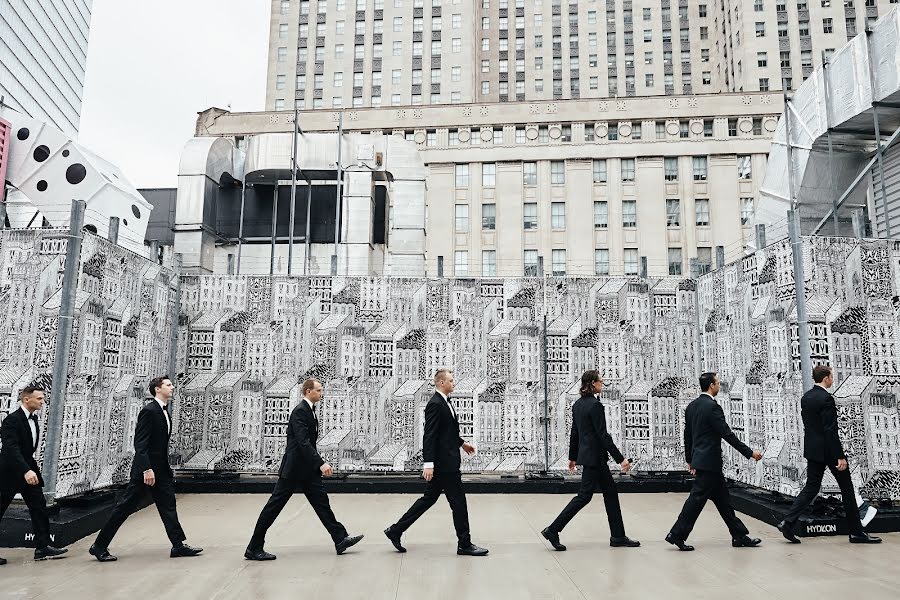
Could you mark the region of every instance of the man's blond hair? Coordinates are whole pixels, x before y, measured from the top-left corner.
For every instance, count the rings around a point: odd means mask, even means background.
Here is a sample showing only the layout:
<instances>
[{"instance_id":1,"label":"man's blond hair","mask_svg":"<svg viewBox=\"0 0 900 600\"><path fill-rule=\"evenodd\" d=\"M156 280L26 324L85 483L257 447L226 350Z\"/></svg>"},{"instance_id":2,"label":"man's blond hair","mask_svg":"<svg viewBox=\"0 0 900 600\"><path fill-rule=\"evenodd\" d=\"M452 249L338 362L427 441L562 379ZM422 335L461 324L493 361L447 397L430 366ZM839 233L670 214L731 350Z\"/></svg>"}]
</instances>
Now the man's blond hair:
<instances>
[{"instance_id":1,"label":"man's blond hair","mask_svg":"<svg viewBox=\"0 0 900 600\"><path fill-rule=\"evenodd\" d=\"M452 374L452 370L445 368L439 368L436 372L434 376L434 384L435 386L439 385L440 381L444 379L448 375Z\"/></svg>"}]
</instances>

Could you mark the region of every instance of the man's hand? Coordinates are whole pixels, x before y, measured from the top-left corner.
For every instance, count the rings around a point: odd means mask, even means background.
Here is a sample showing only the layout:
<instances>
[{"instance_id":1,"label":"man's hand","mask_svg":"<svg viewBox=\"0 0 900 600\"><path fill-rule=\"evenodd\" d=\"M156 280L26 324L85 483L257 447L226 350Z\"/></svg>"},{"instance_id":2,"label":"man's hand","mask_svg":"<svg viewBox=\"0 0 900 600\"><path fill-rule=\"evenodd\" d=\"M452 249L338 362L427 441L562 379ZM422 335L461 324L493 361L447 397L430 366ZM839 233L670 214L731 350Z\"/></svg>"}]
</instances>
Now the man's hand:
<instances>
[{"instance_id":1,"label":"man's hand","mask_svg":"<svg viewBox=\"0 0 900 600\"><path fill-rule=\"evenodd\" d=\"M29 470L24 476L26 483L30 485L39 485L39 479L35 471Z\"/></svg>"},{"instance_id":2,"label":"man's hand","mask_svg":"<svg viewBox=\"0 0 900 600\"><path fill-rule=\"evenodd\" d=\"M570 473L574 474L576 469L576 462L572 460L568 460L568 469Z\"/></svg>"},{"instance_id":3,"label":"man's hand","mask_svg":"<svg viewBox=\"0 0 900 600\"><path fill-rule=\"evenodd\" d=\"M620 465L622 473L626 473L630 471L632 467L631 461L626 458L622 461Z\"/></svg>"},{"instance_id":4,"label":"man's hand","mask_svg":"<svg viewBox=\"0 0 900 600\"><path fill-rule=\"evenodd\" d=\"M841 471L847 470L848 466L848 463L846 459L843 458L838 460L837 467L838 470Z\"/></svg>"},{"instance_id":5,"label":"man's hand","mask_svg":"<svg viewBox=\"0 0 900 600\"><path fill-rule=\"evenodd\" d=\"M434 468L426 468L424 469L423 470L423 477L428 483L432 480L434 472Z\"/></svg>"},{"instance_id":6,"label":"man's hand","mask_svg":"<svg viewBox=\"0 0 900 600\"><path fill-rule=\"evenodd\" d=\"M323 476L327 477L331 477L333 474L333 470L332 466L328 463L324 463L324 464L320 466L320 470Z\"/></svg>"},{"instance_id":7,"label":"man's hand","mask_svg":"<svg viewBox=\"0 0 900 600\"><path fill-rule=\"evenodd\" d=\"M149 486L154 486L156 481L155 474L151 468L143 472L144 478L144 483Z\"/></svg>"},{"instance_id":8,"label":"man's hand","mask_svg":"<svg viewBox=\"0 0 900 600\"><path fill-rule=\"evenodd\" d=\"M756 461L760 461L761 460L763 456L761 452L757 450L754 450L752 454L752 459Z\"/></svg>"},{"instance_id":9,"label":"man's hand","mask_svg":"<svg viewBox=\"0 0 900 600\"><path fill-rule=\"evenodd\" d=\"M467 454L471 456L475 454L475 446L468 442L464 442L462 446L463 449L466 453Z\"/></svg>"},{"instance_id":10,"label":"man's hand","mask_svg":"<svg viewBox=\"0 0 900 600\"><path fill-rule=\"evenodd\" d=\"M696 474L696 469L693 468L690 463L687 463L687 469L690 474L690 475L695 476Z\"/></svg>"}]
</instances>

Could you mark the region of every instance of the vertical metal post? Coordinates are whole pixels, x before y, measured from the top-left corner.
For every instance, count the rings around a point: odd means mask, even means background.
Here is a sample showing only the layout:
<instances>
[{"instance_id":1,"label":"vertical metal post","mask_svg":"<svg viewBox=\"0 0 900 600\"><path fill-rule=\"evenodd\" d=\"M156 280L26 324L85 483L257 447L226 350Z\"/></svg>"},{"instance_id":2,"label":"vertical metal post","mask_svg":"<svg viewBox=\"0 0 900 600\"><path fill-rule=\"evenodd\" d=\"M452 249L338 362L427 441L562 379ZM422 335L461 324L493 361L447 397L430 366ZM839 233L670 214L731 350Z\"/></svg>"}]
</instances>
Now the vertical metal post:
<instances>
[{"instance_id":1,"label":"vertical metal post","mask_svg":"<svg viewBox=\"0 0 900 600\"><path fill-rule=\"evenodd\" d=\"M647 256L640 256L640 278L648 278L648 260Z\"/></svg>"},{"instance_id":2,"label":"vertical metal post","mask_svg":"<svg viewBox=\"0 0 900 600\"><path fill-rule=\"evenodd\" d=\"M339 115L337 151L337 188L335 218L335 231L334 252L331 263L331 275L337 275L337 264L339 241L341 215L342 195L342 181L343 177L342 156L343 118L343 111Z\"/></svg>"},{"instance_id":3,"label":"vertical metal post","mask_svg":"<svg viewBox=\"0 0 900 600\"><path fill-rule=\"evenodd\" d=\"M766 229L765 224L760 223L756 225L756 245L758 250L764 248L766 245Z\"/></svg>"},{"instance_id":4,"label":"vertical metal post","mask_svg":"<svg viewBox=\"0 0 900 600\"><path fill-rule=\"evenodd\" d=\"M271 248L270 261L270 275L274 275L275 256L276 248L276 238L277 216L278 194L278 183L276 182L274 189L273 201L272 220Z\"/></svg>"},{"instance_id":5,"label":"vertical metal post","mask_svg":"<svg viewBox=\"0 0 900 600\"><path fill-rule=\"evenodd\" d=\"M788 183L788 196L791 203L791 208L788 212L789 235L791 244L795 286L795 300L797 311L798 342L802 388L801 392L805 392L812 387L811 349L809 339L804 272L804 266L800 223L799 206L794 194L793 169L793 157L790 122L791 118L790 102L785 91L785 128L788 165L787 171Z\"/></svg>"},{"instance_id":6,"label":"vertical metal post","mask_svg":"<svg viewBox=\"0 0 900 600\"><path fill-rule=\"evenodd\" d=\"M50 503L54 501L58 479L58 463L67 387L69 353L73 322L80 262L80 256L86 204L85 200L72 200L69 231L67 238L66 258L63 275L58 325L50 394L43 461L44 486L43 491L45 497Z\"/></svg>"},{"instance_id":7,"label":"vertical metal post","mask_svg":"<svg viewBox=\"0 0 900 600\"><path fill-rule=\"evenodd\" d=\"M441 254L437 258L437 278L444 278L444 258Z\"/></svg>"},{"instance_id":8,"label":"vertical metal post","mask_svg":"<svg viewBox=\"0 0 900 600\"><path fill-rule=\"evenodd\" d=\"M549 399L548 376L548 331L546 301L545 302L543 320L543 382L544 391L543 412L544 453L544 473L549 472Z\"/></svg>"},{"instance_id":9,"label":"vertical metal post","mask_svg":"<svg viewBox=\"0 0 900 600\"><path fill-rule=\"evenodd\" d=\"M311 212L312 184L307 174L305 177L307 184L306 224L305 239L305 250L304 275L309 275L309 267L311 247Z\"/></svg>"},{"instance_id":10,"label":"vertical metal post","mask_svg":"<svg viewBox=\"0 0 900 600\"><path fill-rule=\"evenodd\" d=\"M835 178L835 171L832 134L831 135L830 104L830 93L828 79L828 70L829 64L827 60L823 60L823 79L825 107L826 130L828 149L828 161L830 173L830 193L832 197L832 203L834 222L834 235L839 236L839 227L837 197Z\"/></svg>"},{"instance_id":11,"label":"vertical metal post","mask_svg":"<svg viewBox=\"0 0 900 600\"><path fill-rule=\"evenodd\" d=\"M854 209L851 213L852 225L854 236L859 239L865 238L865 232L863 214L863 209Z\"/></svg>"},{"instance_id":12,"label":"vertical metal post","mask_svg":"<svg viewBox=\"0 0 900 600\"><path fill-rule=\"evenodd\" d=\"M871 37L872 30L866 26L866 47L868 60L871 88L873 123L876 141L876 153L879 175L882 206L884 214L884 231L886 239L891 237L891 232L888 209L888 201L886 193L886 188L883 164L883 156L878 109L876 101L875 76L875 66L873 62L871 47ZM875 212L877 215L877 202L874 203L876 207ZM877 224L877 218L872 220ZM876 232L876 235L880 236L880 232Z\"/></svg>"},{"instance_id":13,"label":"vertical metal post","mask_svg":"<svg viewBox=\"0 0 900 600\"><path fill-rule=\"evenodd\" d=\"M242 182L241 201L239 223L238 241L237 260L236 271L240 275L241 269L242 244L243 240L244 214L245 208L245 197L247 185L246 178L246 173Z\"/></svg>"},{"instance_id":14,"label":"vertical metal post","mask_svg":"<svg viewBox=\"0 0 900 600\"><path fill-rule=\"evenodd\" d=\"M298 110L295 103L293 127L293 145L291 159L291 198L289 228L288 258L287 271L288 276L292 273L293 245L294 241L296 200L296 188L298 136Z\"/></svg>"},{"instance_id":15,"label":"vertical metal post","mask_svg":"<svg viewBox=\"0 0 900 600\"><path fill-rule=\"evenodd\" d=\"M159 240L150 240L149 247L149 257L154 263L159 264Z\"/></svg>"},{"instance_id":16,"label":"vertical metal post","mask_svg":"<svg viewBox=\"0 0 900 600\"><path fill-rule=\"evenodd\" d=\"M228 276L234 275L234 261L235 257L234 254L229 253L226 258L227 260L227 264L226 266Z\"/></svg>"},{"instance_id":17,"label":"vertical metal post","mask_svg":"<svg viewBox=\"0 0 900 600\"><path fill-rule=\"evenodd\" d=\"M183 255L177 252L174 256L174 263L173 267L175 280L175 293L174 312L170 328L168 367L168 374L174 383L177 374L178 325L181 302L181 280Z\"/></svg>"},{"instance_id":18,"label":"vertical metal post","mask_svg":"<svg viewBox=\"0 0 900 600\"><path fill-rule=\"evenodd\" d=\"M119 231L120 227L120 221L119 217L110 217L109 220L108 237L108 241L113 244L118 244Z\"/></svg>"},{"instance_id":19,"label":"vertical metal post","mask_svg":"<svg viewBox=\"0 0 900 600\"><path fill-rule=\"evenodd\" d=\"M716 260L717 264L715 268L720 269L725 266L725 257L724 246L720 245L715 246Z\"/></svg>"}]
</instances>

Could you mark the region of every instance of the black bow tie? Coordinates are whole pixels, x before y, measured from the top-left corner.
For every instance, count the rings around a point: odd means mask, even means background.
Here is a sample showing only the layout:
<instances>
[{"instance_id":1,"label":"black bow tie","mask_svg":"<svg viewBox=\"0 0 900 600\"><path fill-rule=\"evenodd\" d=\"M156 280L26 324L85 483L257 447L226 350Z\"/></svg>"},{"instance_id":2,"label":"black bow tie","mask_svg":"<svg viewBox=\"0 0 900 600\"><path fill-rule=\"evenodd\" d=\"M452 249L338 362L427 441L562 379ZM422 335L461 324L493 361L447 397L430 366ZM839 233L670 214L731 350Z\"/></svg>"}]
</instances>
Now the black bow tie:
<instances>
[{"instance_id":1,"label":"black bow tie","mask_svg":"<svg viewBox=\"0 0 900 600\"><path fill-rule=\"evenodd\" d=\"M38 418L36 414L32 414L29 418L31 420L35 422L39 421L38 420Z\"/></svg>"}]
</instances>

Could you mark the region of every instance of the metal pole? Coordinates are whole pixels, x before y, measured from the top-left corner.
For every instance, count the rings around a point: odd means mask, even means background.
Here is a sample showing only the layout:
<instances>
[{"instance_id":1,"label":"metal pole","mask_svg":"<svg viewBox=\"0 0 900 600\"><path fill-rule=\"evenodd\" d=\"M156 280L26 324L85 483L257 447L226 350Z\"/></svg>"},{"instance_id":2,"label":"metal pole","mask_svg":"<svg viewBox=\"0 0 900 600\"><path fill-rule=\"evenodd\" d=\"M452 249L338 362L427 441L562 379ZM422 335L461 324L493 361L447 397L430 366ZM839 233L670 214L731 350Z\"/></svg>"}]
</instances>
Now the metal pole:
<instances>
[{"instance_id":1,"label":"metal pole","mask_svg":"<svg viewBox=\"0 0 900 600\"><path fill-rule=\"evenodd\" d=\"M340 227L340 221L342 198L342 180L343 176L342 157L343 116L343 111L339 115L338 133L337 154L337 189L335 219L335 229L334 254L332 258L331 271L332 276L337 275L337 266L338 250Z\"/></svg>"},{"instance_id":2,"label":"metal pole","mask_svg":"<svg viewBox=\"0 0 900 600\"><path fill-rule=\"evenodd\" d=\"M863 223L863 209L855 209L851 212L852 226L855 238L862 239L865 235L865 231Z\"/></svg>"},{"instance_id":3,"label":"metal pole","mask_svg":"<svg viewBox=\"0 0 900 600\"><path fill-rule=\"evenodd\" d=\"M441 254L437 258L437 278L443 278L444 274L443 275L444 265L444 258Z\"/></svg>"},{"instance_id":4,"label":"metal pole","mask_svg":"<svg viewBox=\"0 0 900 600\"><path fill-rule=\"evenodd\" d=\"M294 225L296 205L296 183L298 136L298 127L297 123L298 117L298 110L295 103L293 130L293 145L291 163L291 201L290 210L289 233L288 256L287 273L289 276L292 272L292 266L294 235L295 223Z\"/></svg>"},{"instance_id":5,"label":"metal pole","mask_svg":"<svg viewBox=\"0 0 900 600\"><path fill-rule=\"evenodd\" d=\"M174 256L174 263L173 267L175 283L175 293L174 312L170 328L170 340L168 362L168 374L173 382L177 376L177 359L178 337L178 324L180 311L182 290L181 285L181 276L183 255L177 252Z\"/></svg>"},{"instance_id":6,"label":"metal pole","mask_svg":"<svg viewBox=\"0 0 900 600\"><path fill-rule=\"evenodd\" d=\"M60 303L59 316L49 404L43 460L43 471L45 479L43 493L49 504L54 502L58 478L58 462L66 398L69 354L79 271L80 256L86 204L85 200L73 200L72 203Z\"/></svg>"},{"instance_id":7,"label":"metal pole","mask_svg":"<svg viewBox=\"0 0 900 600\"><path fill-rule=\"evenodd\" d=\"M270 260L270 275L274 274L275 255L276 245L277 208L278 198L278 183L276 182L274 190L273 200L272 223L271 249Z\"/></svg>"},{"instance_id":8,"label":"metal pole","mask_svg":"<svg viewBox=\"0 0 900 600\"><path fill-rule=\"evenodd\" d=\"M828 81L828 61L823 61L823 80L825 103L825 109L826 129L828 149L828 156L830 175L830 190L832 197L832 208L834 216L834 235L839 236L839 227L837 197L835 181L835 170L830 115L830 93Z\"/></svg>"},{"instance_id":9,"label":"metal pole","mask_svg":"<svg viewBox=\"0 0 900 600\"><path fill-rule=\"evenodd\" d=\"M648 278L648 260L647 256L640 256L640 277L644 279Z\"/></svg>"},{"instance_id":10,"label":"metal pole","mask_svg":"<svg viewBox=\"0 0 900 600\"><path fill-rule=\"evenodd\" d=\"M549 400L548 375L548 332L546 302L545 300L543 320L543 332L544 378L543 426L544 432L544 471L546 474L549 470Z\"/></svg>"},{"instance_id":11,"label":"metal pole","mask_svg":"<svg viewBox=\"0 0 900 600\"><path fill-rule=\"evenodd\" d=\"M118 244L119 231L120 225L120 221L119 217L110 217L109 220L108 241L113 244Z\"/></svg>"},{"instance_id":12,"label":"metal pole","mask_svg":"<svg viewBox=\"0 0 900 600\"><path fill-rule=\"evenodd\" d=\"M243 239L244 215L245 205L245 197L247 185L246 178L246 173L242 185L241 201L239 223L238 244L236 273L240 275L241 267L242 245Z\"/></svg>"},{"instance_id":13,"label":"metal pole","mask_svg":"<svg viewBox=\"0 0 900 600\"><path fill-rule=\"evenodd\" d=\"M883 153L877 104L876 105L875 72L875 68L872 57L871 44L871 29L866 27L866 48L867 52L872 96L872 102L873 124L875 132L876 144L876 158L878 166L881 196L885 222L884 231L886 239L891 237L891 230L889 221L888 206L888 201L886 193L885 178L883 164ZM877 202L876 204L876 215L877 213Z\"/></svg>"},{"instance_id":14,"label":"metal pole","mask_svg":"<svg viewBox=\"0 0 900 600\"><path fill-rule=\"evenodd\" d=\"M309 275L309 267L311 247L311 211L312 185L308 175L305 175L307 186L306 222L305 239L305 250L304 271L304 275Z\"/></svg>"},{"instance_id":15,"label":"metal pole","mask_svg":"<svg viewBox=\"0 0 900 600\"><path fill-rule=\"evenodd\" d=\"M787 171L788 183L788 192L791 208L788 212L788 222L793 264L795 287L795 299L797 311L798 343L802 388L801 393L811 389L812 385L811 349L809 340L804 273L804 267L799 212L799 205L794 195L793 170L793 157L790 124L790 103L785 90L785 126L788 167Z\"/></svg>"},{"instance_id":16,"label":"metal pole","mask_svg":"<svg viewBox=\"0 0 900 600\"><path fill-rule=\"evenodd\" d=\"M155 240L150 240L149 249L150 260L159 265L159 240Z\"/></svg>"}]
</instances>

